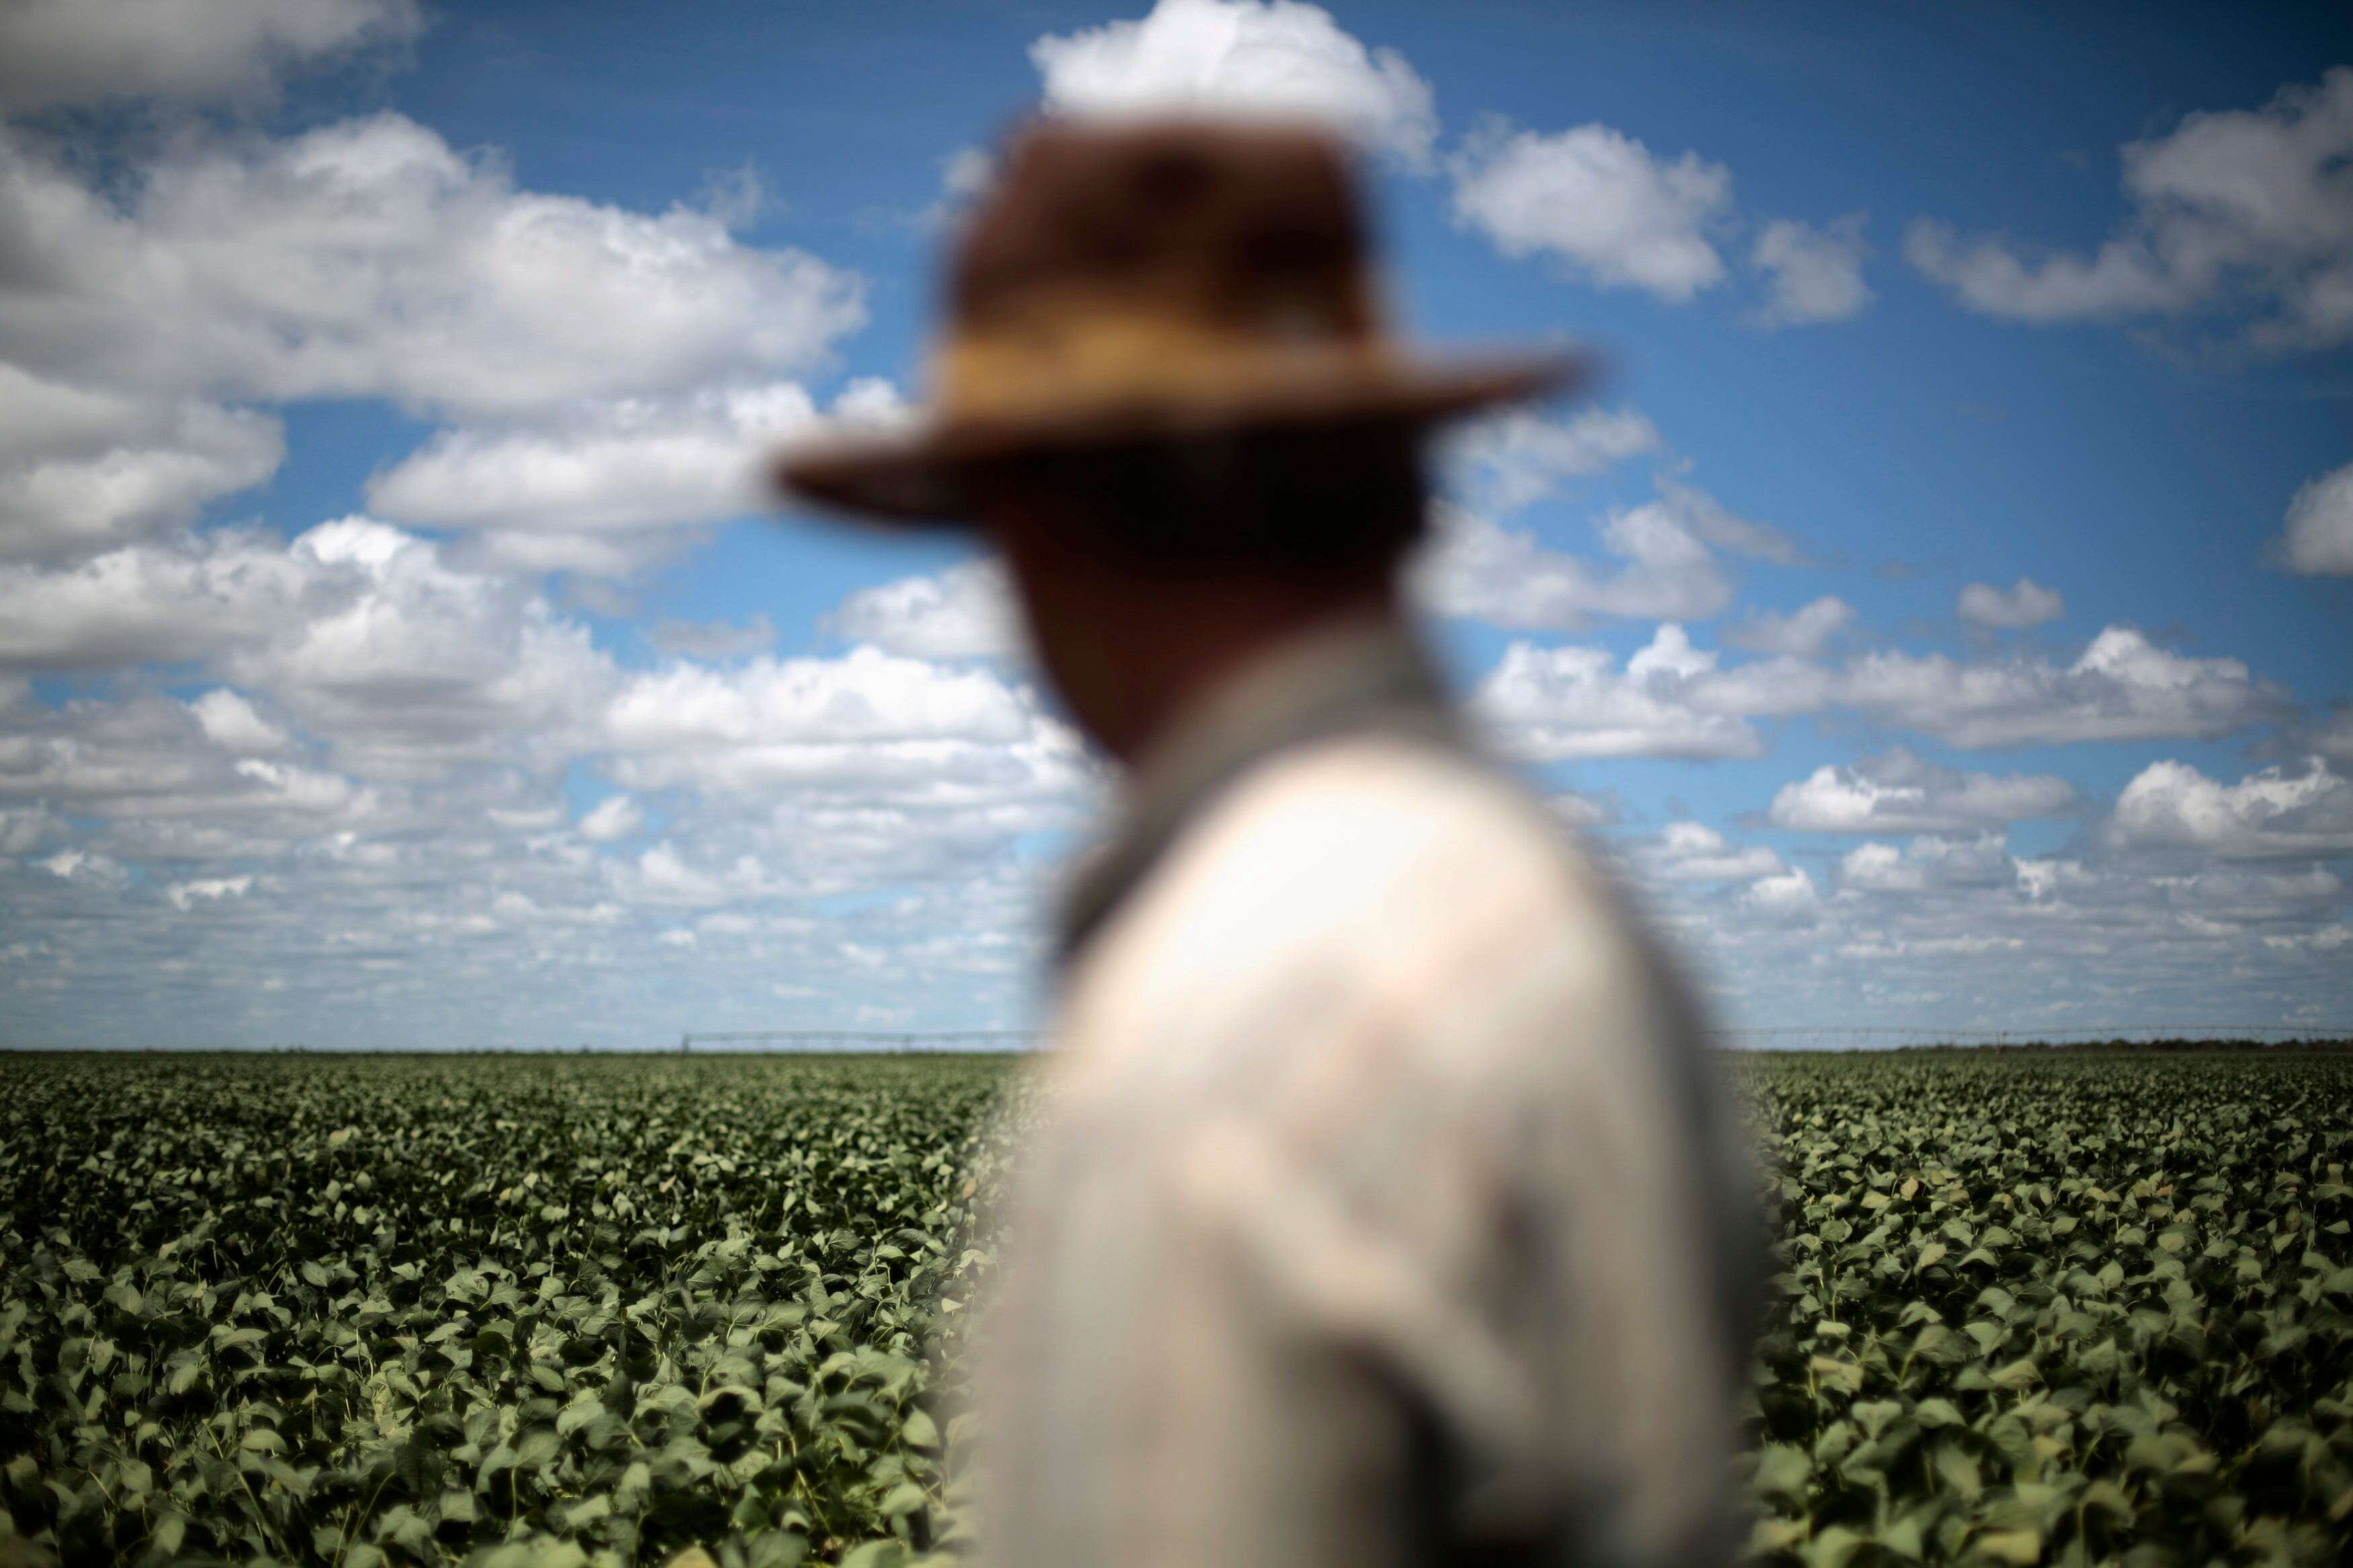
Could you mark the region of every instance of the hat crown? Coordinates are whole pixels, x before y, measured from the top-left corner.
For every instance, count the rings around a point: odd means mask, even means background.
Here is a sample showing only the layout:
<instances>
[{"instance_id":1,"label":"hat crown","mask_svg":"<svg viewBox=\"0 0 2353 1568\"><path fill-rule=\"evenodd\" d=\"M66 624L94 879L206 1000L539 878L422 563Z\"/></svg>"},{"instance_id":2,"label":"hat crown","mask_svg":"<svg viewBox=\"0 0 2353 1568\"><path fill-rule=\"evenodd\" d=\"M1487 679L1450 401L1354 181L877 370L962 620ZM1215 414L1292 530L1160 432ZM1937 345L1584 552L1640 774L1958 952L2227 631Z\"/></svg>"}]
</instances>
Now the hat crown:
<instances>
[{"instance_id":1,"label":"hat crown","mask_svg":"<svg viewBox=\"0 0 2353 1568\"><path fill-rule=\"evenodd\" d=\"M1346 153L1333 137L1306 126L1181 119L1124 123L1048 121L1025 132L1011 149L998 183L972 220L951 267L948 283L951 331L987 333L1049 324L1078 301L1187 320L1215 331L1289 340L1367 341L1378 326L1367 267L1366 226Z\"/></svg>"},{"instance_id":2,"label":"hat crown","mask_svg":"<svg viewBox=\"0 0 2353 1568\"><path fill-rule=\"evenodd\" d=\"M1125 441L1179 439L1258 426L1406 422L1417 426L1562 386L1579 374L1580 363L1556 352L1437 362L1409 355L1384 330L1360 192L1347 152L1330 133L1296 121L1177 117L1141 120L1042 121L1014 138L1000 177L966 226L946 270L946 325L931 348L929 416L903 432L836 436L786 455L776 473L786 489L804 499L902 520L969 520L975 475L987 464Z\"/></svg>"}]
</instances>

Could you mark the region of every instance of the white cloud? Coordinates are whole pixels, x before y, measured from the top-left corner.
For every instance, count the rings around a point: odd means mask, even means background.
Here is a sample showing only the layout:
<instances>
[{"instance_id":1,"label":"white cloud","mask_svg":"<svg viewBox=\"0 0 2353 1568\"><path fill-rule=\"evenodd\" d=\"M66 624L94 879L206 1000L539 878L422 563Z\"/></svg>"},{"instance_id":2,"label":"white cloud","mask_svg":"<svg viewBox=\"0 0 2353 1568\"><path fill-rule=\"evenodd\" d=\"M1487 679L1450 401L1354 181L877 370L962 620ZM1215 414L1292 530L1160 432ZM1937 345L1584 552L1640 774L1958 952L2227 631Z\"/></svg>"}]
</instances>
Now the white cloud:
<instances>
[{"instance_id":1,"label":"white cloud","mask_svg":"<svg viewBox=\"0 0 2353 1568\"><path fill-rule=\"evenodd\" d=\"M795 785L836 791L869 805L892 802L955 805L988 801L1041 801L1069 795L1083 783L1088 768L1075 736L1046 713L1032 693L982 668L944 667L862 646L836 659L758 658L726 671L682 663L633 677L617 692L605 716L605 744L616 756L616 774L633 789L688 784L707 792L746 794Z\"/></svg>"},{"instance_id":2,"label":"white cloud","mask_svg":"<svg viewBox=\"0 0 2353 1568\"><path fill-rule=\"evenodd\" d=\"M145 662L175 662L208 657L262 641L299 623L304 614L343 602L358 588L358 575L298 558L273 538L256 532L219 531L161 543L125 545L68 567L0 563L0 668L60 670L116 668Z\"/></svg>"},{"instance_id":3,"label":"white cloud","mask_svg":"<svg viewBox=\"0 0 2353 1568\"><path fill-rule=\"evenodd\" d=\"M1394 48L1367 48L1322 8L1294 0L1160 0L1146 16L1039 38L1029 49L1049 107L1074 113L1105 114L1185 110L1305 117L1325 121L1370 147L1393 153L1411 167L1427 167L1439 124L1430 87Z\"/></svg>"},{"instance_id":4,"label":"white cloud","mask_svg":"<svg viewBox=\"0 0 2353 1568\"><path fill-rule=\"evenodd\" d=\"M756 461L773 441L817 421L809 395L796 383L702 391L680 401L628 400L582 406L570 420L538 428L446 430L368 485L370 509L395 521L443 528L504 528L589 535L674 523L703 522L752 510L763 499Z\"/></svg>"},{"instance_id":5,"label":"white cloud","mask_svg":"<svg viewBox=\"0 0 2353 1568\"><path fill-rule=\"evenodd\" d=\"M1561 418L1551 418L1525 410L1512 410L1467 424L1451 437L1448 453L1450 465L1466 468L1484 489L1485 499L1499 510L1513 510L1554 493L1562 479L1595 475L1629 458L1659 450L1663 443L1653 423L1636 409L1592 406Z\"/></svg>"},{"instance_id":6,"label":"white cloud","mask_svg":"<svg viewBox=\"0 0 2353 1568\"><path fill-rule=\"evenodd\" d=\"M1473 707L1510 752L1531 760L1554 761L1577 757L1646 756L1701 759L1761 755L1764 746L1753 728L1736 714L1707 708L1699 690L1715 665L1715 654L1694 648L1680 626L1661 626L1650 645L1629 658L1622 672L1604 649L1573 647L1548 649L1515 641L1475 690Z\"/></svg>"},{"instance_id":7,"label":"white cloud","mask_svg":"<svg viewBox=\"0 0 2353 1568\"><path fill-rule=\"evenodd\" d=\"M1793 923L1810 923L1817 915L1820 898L1810 873L1800 867L1791 867L1780 872L1757 878L1746 888L1743 900L1755 909L1773 918Z\"/></svg>"},{"instance_id":8,"label":"white cloud","mask_svg":"<svg viewBox=\"0 0 2353 1568\"><path fill-rule=\"evenodd\" d=\"M171 0L13 0L0 14L0 103L12 112L135 98L196 102L264 96L292 68L374 45L403 42L416 36L422 20L416 0L214 0L199 11Z\"/></svg>"},{"instance_id":9,"label":"white cloud","mask_svg":"<svg viewBox=\"0 0 2353 1568\"><path fill-rule=\"evenodd\" d=\"M216 902L225 899L247 897L255 880L250 873L233 877L198 879L174 883L166 888L165 896L174 908L184 912L187 911L198 901Z\"/></svg>"},{"instance_id":10,"label":"white cloud","mask_svg":"<svg viewBox=\"0 0 2353 1568\"><path fill-rule=\"evenodd\" d=\"M1822 595L1787 616L1769 613L1752 614L1725 632L1723 640L1730 646L1749 651L1804 659L1818 656L1831 638L1853 623L1857 614L1852 605L1833 595Z\"/></svg>"},{"instance_id":11,"label":"white cloud","mask_svg":"<svg viewBox=\"0 0 2353 1568\"><path fill-rule=\"evenodd\" d=\"M2191 849L2227 858L2353 856L2353 783L2316 756L2294 773L2274 766L2228 785L2187 764L2168 760L2152 763L2128 783L2116 802L2110 830L2126 846Z\"/></svg>"},{"instance_id":12,"label":"white cloud","mask_svg":"<svg viewBox=\"0 0 2353 1568\"><path fill-rule=\"evenodd\" d=\"M2291 500L2281 546L2287 563L2299 574L2353 575L2353 463L2307 481Z\"/></svg>"},{"instance_id":13,"label":"white cloud","mask_svg":"<svg viewBox=\"0 0 2353 1568\"><path fill-rule=\"evenodd\" d=\"M259 483L275 471L284 455L282 427L276 418L195 398L159 398L74 386L0 363L0 554L54 559L86 554L192 518L206 502Z\"/></svg>"},{"instance_id":14,"label":"white cloud","mask_svg":"<svg viewBox=\"0 0 2353 1568\"><path fill-rule=\"evenodd\" d=\"M1777 791L1767 814L1774 826L1802 831L1838 833L1948 833L2061 813L2075 803L2075 790L2064 780L2049 775L1978 773L1939 766L1900 749L1849 765L1825 765Z\"/></svg>"},{"instance_id":15,"label":"white cloud","mask_svg":"<svg viewBox=\"0 0 2353 1568\"><path fill-rule=\"evenodd\" d=\"M2107 627L2068 666L2037 657L1979 662L1883 650L1855 656L1836 668L1800 658L1777 657L1725 667L1715 651L1696 647L1680 625L1666 622L1620 672L1604 649L1514 644L1479 688L1478 705L1513 747L1535 758L1642 754L1692 758L1761 755L1764 744L1749 720L1850 708L1870 720L1968 748L2126 739L2215 738L2284 713L2285 695L2235 659L2190 658L2162 650L2129 627ZM1942 800L1960 785L1948 783L1928 794ZM1913 766L1907 779L1929 776Z\"/></svg>"},{"instance_id":16,"label":"white cloud","mask_svg":"<svg viewBox=\"0 0 2353 1568\"><path fill-rule=\"evenodd\" d=\"M832 420L821 418L807 391L792 382L705 389L683 396L584 403L554 420L528 426L471 426L443 432L367 486L371 509L395 521L429 527L477 531L489 559L533 570L565 569L602 575L622 575L676 541L676 531L772 508L772 489L765 469L781 443L842 421L840 410L897 406L896 393L886 381L855 381L838 401Z\"/></svg>"},{"instance_id":17,"label":"white cloud","mask_svg":"<svg viewBox=\"0 0 2353 1568\"><path fill-rule=\"evenodd\" d=\"M2333 952L2353 942L2353 927L2340 922L2306 932L2290 935L2266 935L2263 939L2266 945L2277 950L2294 952L2298 950Z\"/></svg>"},{"instance_id":18,"label":"white cloud","mask_svg":"<svg viewBox=\"0 0 2353 1568\"><path fill-rule=\"evenodd\" d=\"M679 393L715 383L754 382L817 362L833 341L863 322L860 280L801 252L742 247L718 216L681 205L657 215L517 189L495 158L459 154L426 126L386 112L274 141L248 136L185 139L102 192L15 135L0 132L0 226L11 229L16 289L0 296L0 342L26 374L153 396L273 400L314 396L383 396L419 409L478 417L550 416L585 401Z\"/></svg>"},{"instance_id":19,"label":"white cloud","mask_svg":"<svg viewBox=\"0 0 2353 1568\"><path fill-rule=\"evenodd\" d=\"M1925 886L1925 876L1919 865L1906 862L1900 847L1876 841L1861 844L1842 857L1840 865L1840 885L1842 889L1881 892L1917 890Z\"/></svg>"},{"instance_id":20,"label":"white cloud","mask_svg":"<svg viewBox=\"0 0 2353 1568\"><path fill-rule=\"evenodd\" d=\"M55 711L38 708L11 715L0 731L0 795L47 804L75 817L101 819L137 829L130 840L113 833L107 846L129 857L177 858L192 848L199 858L276 850L290 838L346 826L381 809L382 800L339 775L255 756L237 757L211 738L193 707L158 697L111 703L78 700Z\"/></svg>"},{"instance_id":21,"label":"white cloud","mask_svg":"<svg viewBox=\"0 0 2353 1568\"><path fill-rule=\"evenodd\" d=\"M1683 303L1723 279L1725 267L1708 235L1730 212L1729 171L1690 152L1671 162L1655 158L1642 143L1599 122L1548 135L1494 122L1480 130L1451 162L1456 222L1486 234L1508 257L1546 253L1572 275L1604 286L1639 288L1667 302Z\"/></svg>"},{"instance_id":22,"label":"white cloud","mask_svg":"<svg viewBox=\"0 0 2353 1568\"><path fill-rule=\"evenodd\" d=\"M1696 488L1662 479L1660 498L1636 507L1613 509L1599 526L1603 547L1624 563L1610 572L1544 544L1531 532L1507 529L1443 500L1434 505L1432 538L1414 570L1414 592L1431 611L1515 629L1577 630L1599 617L1688 620L1715 616L1731 603L1734 586L1712 546L1780 558L1793 552L1777 531L1736 517Z\"/></svg>"},{"instance_id":23,"label":"white cloud","mask_svg":"<svg viewBox=\"0 0 2353 1568\"><path fill-rule=\"evenodd\" d=\"M853 591L821 624L844 638L893 653L931 659L1019 658L1024 647L1024 637L1009 584L1000 563L989 558L957 564L933 574L910 577Z\"/></svg>"},{"instance_id":24,"label":"white cloud","mask_svg":"<svg viewBox=\"0 0 2353 1568\"><path fill-rule=\"evenodd\" d=\"M358 580L348 598L263 643L230 652L221 667L237 686L268 691L298 724L328 739L343 763L376 776L415 776L522 751L550 758L579 744L584 727L615 679L611 661L595 647L586 627L560 616L543 596L512 580L459 570L444 560L438 546L372 520L355 517L317 526L291 542L287 555L304 568Z\"/></svg>"},{"instance_id":25,"label":"white cloud","mask_svg":"<svg viewBox=\"0 0 2353 1568\"><path fill-rule=\"evenodd\" d=\"M607 843L633 836L642 829L645 821L644 814L631 796L626 794L616 794L603 800L582 816L577 826L582 836L593 842Z\"/></svg>"},{"instance_id":26,"label":"white cloud","mask_svg":"<svg viewBox=\"0 0 2353 1568\"><path fill-rule=\"evenodd\" d=\"M1772 328L1818 324L1848 319L1861 313L1875 296L1863 279L1863 265L1870 249L1865 238L1866 215L1858 211L1831 221L1819 229L1796 220L1779 219L1764 225L1751 252L1750 265L1770 275L1770 298L1752 317L1754 324Z\"/></svg>"},{"instance_id":27,"label":"white cloud","mask_svg":"<svg viewBox=\"0 0 2353 1568\"><path fill-rule=\"evenodd\" d=\"M1657 481L1662 501L1693 532L1712 545L1782 565L1802 564L1804 557L1795 542L1771 525L1736 516L1704 490L1663 476Z\"/></svg>"},{"instance_id":28,"label":"white cloud","mask_svg":"<svg viewBox=\"0 0 2353 1568\"><path fill-rule=\"evenodd\" d=\"M1434 506L1432 536L1414 572L1417 595L1432 612L1514 629L1580 630L1598 617L1698 619L1719 613L1732 599L1733 586L1715 556L1668 504L1655 502L1613 512L1601 523L1602 544L1623 563L1612 571L1598 570L1584 559L1549 547L1529 531L1507 529L1469 511L1440 501Z\"/></svg>"},{"instance_id":29,"label":"white cloud","mask_svg":"<svg viewBox=\"0 0 2353 1568\"><path fill-rule=\"evenodd\" d=\"M2040 658L2012 658L1995 662L1963 663L1940 654L1869 653L1848 662L1838 684L1838 699L1877 720L1969 748L2084 741L2218 737L2278 712L2284 696L2234 658L2195 658L2160 649L2132 627L2109 626L2094 637L2073 664L2062 668Z\"/></svg>"},{"instance_id":30,"label":"white cloud","mask_svg":"<svg viewBox=\"0 0 2353 1568\"><path fill-rule=\"evenodd\" d=\"M39 868L62 881L119 885L128 879L128 874L121 865L104 854L69 847L36 862Z\"/></svg>"},{"instance_id":31,"label":"white cloud","mask_svg":"<svg viewBox=\"0 0 2353 1568\"><path fill-rule=\"evenodd\" d=\"M942 184L944 195L958 201L970 201L984 193L994 180L997 172L994 156L982 148L967 146L956 150L942 161Z\"/></svg>"},{"instance_id":32,"label":"white cloud","mask_svg":"<svg viewBox=\"0 0 2353 1568\"><path fill-rule=\"evenodd\" d=\"M2000 238L1959 241L1947 225L1921 220L1908 232L1905 253L1914 265L1985 313L2031 321L2118 319L2212 306L2252 317L2251 341L2271 349L2320 349L2353 340L2353 68L2338 66L2313 87L2289 86L2261 110L2191 113L2170 134L2123 147L2124 184L2134 206L2130 216L2096 253L2032 256Z\"/></svg>"},{"instance_id":33,"label":"white cloud","mask_svg":"<svg viewBox=\"0 0 2353 1568\"><path fill-rule=\"evenodd\" d=\"M1716 830L1696 820L1671 821L1657 836L1631 846L1638 865L1649 879L1663 881L1705 882L1746 881L1779 874L1786 869L1778 855L1766 846L1734 847Z\"/></svg>"},{"instance_id":34,"label":"white cloud","mask_svg":"<svg viewBox=\"0 0 2353 1568\"><path fill-rule=\"evenodd\" d=\"M286 731L263 718L248 699L223 687L206 691L186 704L208 739L225 750L245 757L285 752L291 744Z\"/></svg>"},{"instance_id":35,"label":"white cloud","mask_svg":"<svg viewBox=\"0 0 2353 1568\"><path fill-rule=\"evenodd\" d=\"M2111 241L2091 260L2059 254L2031 264L2000 240L1982 239L1963 247L1950 226L1921 218L1906 228L1905 257L1917 270L1954 289L1968 303L1983 313L2035 322L2117 317L2178 310L2188 303L2196 291L2188 280L2173 278L2140 241Z\"/></svg>"},{"instance_id":36,"label":"white cloud","mask_svg":"<svg viewBox=\"0 0 2353 1568\"><path fill-rule=\"evenodd\" d=\"M997 174L997 160L989 152L976 146L962 146L940 160L941 194L925 206L907 217L911 226L923 231L935 231L947 226L988 191Z\"/></svg>"},{"instance_id":37,"label":"white cloud","mask_svg":"<svg viewBox=\"0 0 2353 1568\"><path fill-rule=\"evenodd\" d=\"M2057 592L2022 577L2009 590L1980 583L1968 584L1960 593L1956 610L1961 619L1981 626L2007 629L2025 629L2057 619L2064 614L2063 599Z\"/></svg>"}]
</instances>

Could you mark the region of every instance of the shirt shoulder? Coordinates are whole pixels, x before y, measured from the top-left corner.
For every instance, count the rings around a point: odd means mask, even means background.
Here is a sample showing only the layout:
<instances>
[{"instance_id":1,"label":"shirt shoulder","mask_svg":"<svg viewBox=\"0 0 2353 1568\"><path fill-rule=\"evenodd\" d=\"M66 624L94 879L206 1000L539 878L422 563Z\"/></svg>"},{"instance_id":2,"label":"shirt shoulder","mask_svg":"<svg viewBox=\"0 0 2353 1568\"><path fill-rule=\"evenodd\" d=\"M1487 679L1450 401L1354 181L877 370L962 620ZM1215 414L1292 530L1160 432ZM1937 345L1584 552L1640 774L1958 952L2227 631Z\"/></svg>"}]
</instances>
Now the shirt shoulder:
<instances>
[{"instance_id":1,"label":"shirt shoulder","mask_svg":"<svg viewBox=\"0 0 2353 1568\"><path fill-rule=\"evenodd\" d=\"M1075 964L1066 993L1065 1042L1105 1060L1129 1059L1148 1074L1206 1067L1238 1050L1266 1049L1302 1032L1327 1033L1376 1012L1406 1023L1419 1010L1459 1015L1466 990L1489 978L1543 971L1594 999L1648 982L1651 968L1624 900L1565 826L1518 783L1460 748L1374 732L1298 746L1255 767L1207 805Z\"/></svg>"}]
</instances>

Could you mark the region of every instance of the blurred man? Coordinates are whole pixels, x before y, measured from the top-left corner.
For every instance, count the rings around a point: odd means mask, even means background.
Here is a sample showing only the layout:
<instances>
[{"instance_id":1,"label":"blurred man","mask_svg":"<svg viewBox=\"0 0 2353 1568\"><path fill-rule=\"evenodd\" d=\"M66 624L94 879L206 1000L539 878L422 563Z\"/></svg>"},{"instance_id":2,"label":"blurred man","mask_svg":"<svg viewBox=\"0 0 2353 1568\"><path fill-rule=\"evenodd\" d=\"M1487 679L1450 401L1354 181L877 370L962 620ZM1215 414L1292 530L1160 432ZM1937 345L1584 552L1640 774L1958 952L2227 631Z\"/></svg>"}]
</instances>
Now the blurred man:
<instances>
[{"instance_id":1,"label":"blurred man","mask_svg":"<svg viewBox=\"0 0 2353 1568\"><path fill-rule=\"evenodd\" d=\"M1736 1514L1728 1466L1757 1255L1741 1161L1686 1001L1606 882L1545 811L1466 739L1400 604L1399 566L1424 527L1423 439L1435 422L1569 382L1575 364L1542 356L1439 363L1410 357L1381 331L1354 183L1339 150L1304 128L1171 121L1042 126L1019 138L955 259L931 421L913 431L802 453L784 471L798 494L875 516L975 521L1008 562L1040 663L1081 724L1129 770L1122 818L1070 890L1045 1115L1008 1202L1000 1290L981 1344L982 1547L1006 1568L1127 1564L1681 1563L1728 1559Z\"/></svg>"}]
</instances>

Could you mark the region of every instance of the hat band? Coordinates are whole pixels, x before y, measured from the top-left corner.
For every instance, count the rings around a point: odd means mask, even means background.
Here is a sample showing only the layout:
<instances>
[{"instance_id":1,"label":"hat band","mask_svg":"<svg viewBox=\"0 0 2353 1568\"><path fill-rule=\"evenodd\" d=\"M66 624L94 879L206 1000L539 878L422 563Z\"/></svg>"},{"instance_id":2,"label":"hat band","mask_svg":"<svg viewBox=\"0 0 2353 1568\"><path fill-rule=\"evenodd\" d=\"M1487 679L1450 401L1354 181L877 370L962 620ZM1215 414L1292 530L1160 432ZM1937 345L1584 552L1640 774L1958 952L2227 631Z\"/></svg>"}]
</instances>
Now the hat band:
<instances>
[{"instance_id":1,"label":"hat band","mask_svg":"<svg viewBox=\"0 0 2353 1568\"><path fill-rule=\"evenodd\" d=\"M1312 376L1394 371L1394 359L1384 342L1371 335L1334 333L1327 321L1303 315L1297 331L1239 330L1179 313L1127 309L1086 310L1043 326L1032 320L1013 330L960 331L938 348L930 371L939 414L945 424L1024 421L1089 409L1209 403L1251 390L1271 390Z\"/></svg>"}]
</instances>

